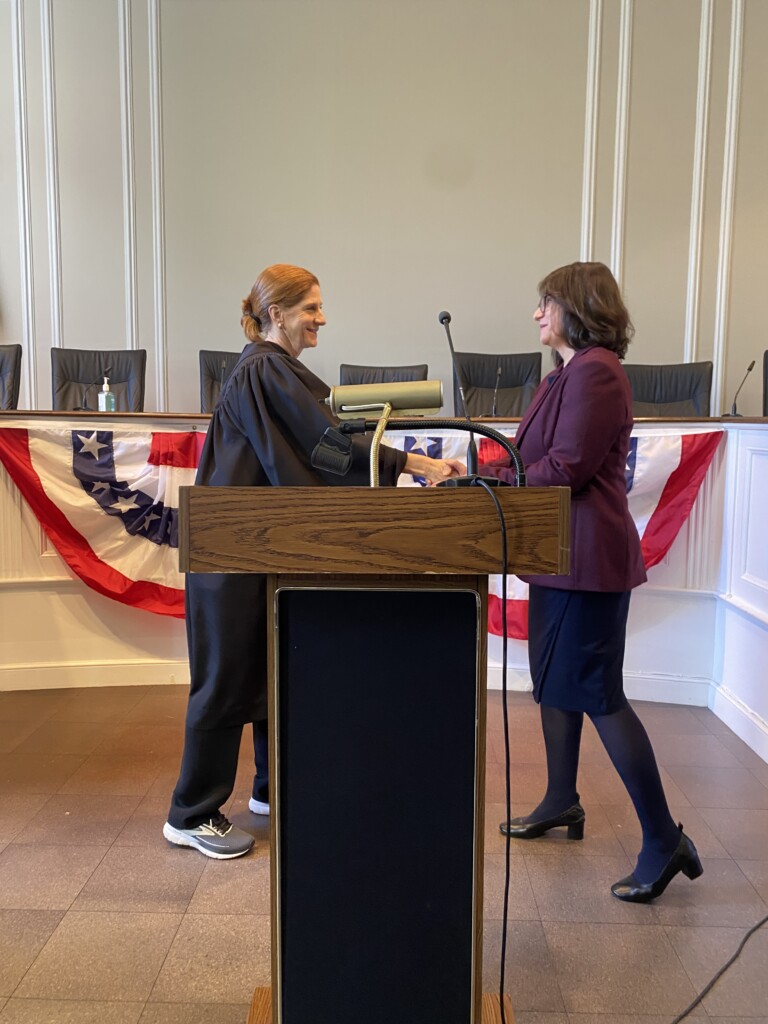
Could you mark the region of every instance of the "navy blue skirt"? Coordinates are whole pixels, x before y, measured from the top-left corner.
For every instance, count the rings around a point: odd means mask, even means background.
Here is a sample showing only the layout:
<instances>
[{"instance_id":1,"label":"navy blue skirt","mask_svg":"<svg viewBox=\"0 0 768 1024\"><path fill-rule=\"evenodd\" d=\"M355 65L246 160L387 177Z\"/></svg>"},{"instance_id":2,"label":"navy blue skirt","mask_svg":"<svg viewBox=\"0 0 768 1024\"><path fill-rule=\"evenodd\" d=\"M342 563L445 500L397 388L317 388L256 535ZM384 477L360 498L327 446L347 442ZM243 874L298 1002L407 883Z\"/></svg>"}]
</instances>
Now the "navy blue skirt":
<instances>
[{"instance_id":1,"label":"navy blue skirt","mask_svg":"<svg viewBox=\"0 0 768 1024\"><path fill-rule=\"evenodd\" d=\"M625 707L627 703L623 688L623 664L630 593L571 591L531 585L529 596L529 661L535 701L548 706L591 714L609 714Z\"/></svg>"}]
</instances>

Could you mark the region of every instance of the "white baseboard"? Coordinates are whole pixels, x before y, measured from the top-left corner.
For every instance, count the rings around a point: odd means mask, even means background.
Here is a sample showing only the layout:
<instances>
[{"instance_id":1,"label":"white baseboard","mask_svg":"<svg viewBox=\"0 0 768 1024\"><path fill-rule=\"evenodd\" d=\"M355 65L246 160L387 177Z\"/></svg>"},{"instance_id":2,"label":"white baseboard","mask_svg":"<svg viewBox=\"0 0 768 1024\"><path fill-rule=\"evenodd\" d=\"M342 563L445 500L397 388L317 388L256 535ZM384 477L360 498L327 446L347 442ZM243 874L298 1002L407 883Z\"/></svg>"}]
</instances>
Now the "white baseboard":
<instances>
[{"instance_id":1,"label":"white baseboard","mask_svg":"<svg viewBox=\"0 0 768 1024\"><path fill-rule=\"evenodd\" d=\"M709 679L684 679L659 675L632 673L625 673L625 692L630 699L705 707L709 706L709 697L712 684ZM509 667L507 685L509 691L532 691L530 675L527 671ZM501 666L497 665L488 667L487 682L488 690L502 690Z\"/></svg>"},{"instance_id":2,"label":"white baseboard","mask_svg":"<svg viewBox=\"0 0 768 1024\"><path fill-rule=\"evenodd\" d=\"M630 699L662 703L707 707L712 683L710 679L696 678L684 678L650 674L624 673L624 687L626 695Z\"/></svg>"},{"instance_id":3,"label":"white baseboard","mask_svg":"<svg viewBox=\"0 0 768 1024\"><path fill-rule=\"evenodd\" d=\"M532 691L532 685L529 672L513 668L510 665L507 670L507 687L509 691L528 692ZM500 665L494 666L488 666L487 673L487 688L490 690L502 690L502 670Z\"/></svg>"},{"instance_id":4,"label":"white baseboard","mask_svg":"<svg viewBox=\"0 0 768 1024\"><path fill-rule=\"evenodd\" d=\"M728 727L765 761L768 762L768 723L761 717L748 707L727 687L712 685L710 693L710 708Z\"/></svg>"},{"instance_id":5,"label":"white baseboard","mask_svg":"<svg viewBox=\"0 0 768 1024\"><path fill-rule=\"evenodd\" d=\"M136 660L55 664L31 664L0 667L0 691L58 689L115 686L179 684L189 684L189 666L186 658L168 661Z\"/></svg>"}]
</instances>

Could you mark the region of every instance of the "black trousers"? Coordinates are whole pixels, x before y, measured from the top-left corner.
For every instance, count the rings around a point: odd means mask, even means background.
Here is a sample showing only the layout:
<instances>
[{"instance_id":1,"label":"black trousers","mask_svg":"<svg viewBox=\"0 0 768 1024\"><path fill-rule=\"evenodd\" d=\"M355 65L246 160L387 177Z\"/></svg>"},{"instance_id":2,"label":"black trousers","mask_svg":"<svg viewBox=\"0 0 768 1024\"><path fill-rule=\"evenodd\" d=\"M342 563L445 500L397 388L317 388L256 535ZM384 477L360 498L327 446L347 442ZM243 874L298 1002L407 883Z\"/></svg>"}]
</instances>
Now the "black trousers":
<instances>
[{"instance_id":1,"label":"black trousers","mask_svg":"<svg viewBox=\"0 0 768 1024\"><path fill-rule=\"evenodd\" d=\"M176 829L191 829L215 816L230 797L234 788L243 725L230 727L207 729L186 728L180 775L174 790L167 821ZM254 798L265 803L269 802L268 749L267 720L253 722L254 757L256 773L252 793Z\"/></svg>"}]
</instances>

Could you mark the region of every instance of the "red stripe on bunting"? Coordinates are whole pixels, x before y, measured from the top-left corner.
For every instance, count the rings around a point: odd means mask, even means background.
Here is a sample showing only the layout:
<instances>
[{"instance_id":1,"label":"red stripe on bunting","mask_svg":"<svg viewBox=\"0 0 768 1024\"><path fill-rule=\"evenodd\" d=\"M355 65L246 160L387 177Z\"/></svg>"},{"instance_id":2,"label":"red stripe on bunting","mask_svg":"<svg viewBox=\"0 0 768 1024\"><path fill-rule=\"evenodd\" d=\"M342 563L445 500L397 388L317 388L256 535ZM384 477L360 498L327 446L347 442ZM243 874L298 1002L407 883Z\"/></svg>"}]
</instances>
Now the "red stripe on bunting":
<instances>
[{"instance_id":1,"label":"red stripe on bunting","mask_svg":"<svg viewBox=\"0 0 768 1024\"><path fill-rule=\"evenodd\" d=\"M670 475L665 485L657 506L649 520L641 542L641 549L646 569L656 565L665 557L683 524L687 519L713 457L724 435L723 431L696 434L682 434L681 439L682 445L679 465Z\"/></svg>"},{"instance_id":2,"label":"red stripe on bunting","mask_svg":"<svg viewBox=\"0 0 768 1024\"><path fill-rule=\"evenodd\" d=\"M205 440L205 433L194 431L181 432L153 433L148 461L150 465L159 465L171 466L175 468L187 468L196 469L199 463L200 457Z\"/></svg>"},{"instance_id":3,"label":"red stripe on bunting","mask_svg":"<svg viewBox=\"0 0 768 1024\"><path fill-rule=\"evenodd\" d=\"M481 465L502 461L509 463L509 453L497 442L489 438L481 438L478 453L478 463ZM514 442L514 437L508 437L509 442Z\"/></svg>"},{"instance_id":4,"label":"red stripe on bunting","mask_svg":"<svg viewBox=\"0 0 768 1024\"><path fill-rule=\"evenodd\" d=\"M131 580L105 563L97 556L83 536L76 530L53 502L48 498L34 469L29 448L28 432L24 429L8 428L2 431L3 443L0 447L0 459L21 493L32 509L52 543L72 571L90 587L105 596L125 604L158 614L184 618L184 591L151 582Z\"/></svg>"},{"instance_id":5,"label":"red stripe on bunting","mask_svg":"<svg viewBox=\"0 0 768 1024\"><path fill-rule=\"evenodd\" d=\"M507 598L507 638L526 640L528 636L528 601ZM502 609L503 605L502 598L489 593L488 600L488 632L498 636L502 636Z\"/></svg>"}]
</instances>

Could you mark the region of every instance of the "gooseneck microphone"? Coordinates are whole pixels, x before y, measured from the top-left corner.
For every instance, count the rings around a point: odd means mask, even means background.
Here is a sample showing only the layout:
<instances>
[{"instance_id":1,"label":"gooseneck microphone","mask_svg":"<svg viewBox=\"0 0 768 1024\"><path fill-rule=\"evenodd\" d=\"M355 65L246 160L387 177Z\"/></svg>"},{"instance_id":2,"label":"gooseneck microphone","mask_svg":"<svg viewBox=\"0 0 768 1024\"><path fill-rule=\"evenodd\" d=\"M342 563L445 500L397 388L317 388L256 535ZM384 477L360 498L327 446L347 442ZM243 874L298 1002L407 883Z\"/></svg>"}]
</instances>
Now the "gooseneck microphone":
<instances>
[{"instance_id":1,"label":"gooseneck microphone","mask_svg":"<svg viewBox=\"0 0 768 1024\"><path fill-rule=\"evenodd\" d=\"M471 420L468 413L464 388L465 382L462 371L457 363L450 328L451 316L449 312L444 310L439 313L438 321L445 329L451 355L452 364L456 377L462 408L463 415L471 425ZM470 432L470 438L467 450L467 478L477 476L478 462L478 454L473 432Z\"/></svg>"},{"instance_id":2,"label":"gooseneck microphone","mask_svg":"<svg viewBox=\"0 0 768 1024\"><path fill-rule=\"evenodd\" d=\"M753 369L755 365L755 360L752 360L749 365L743 378L734 396L730 414L727 414L731 417L739 417L743 414L737 413L737 398L744 385L749 374Z\"/></svg>"},{"instance_id":3,"label":"gooseneck microphone","mask_svg":"<svg viewBox=\"0 0 768 1024\"><path fill-rule=\"evenodd\" d=\"M491 413L491 417L495 418L497 415L497 397L502 371L501 365L498 365L496 373L496 379L493 393Z\"/></svg>"}]
</instances>

